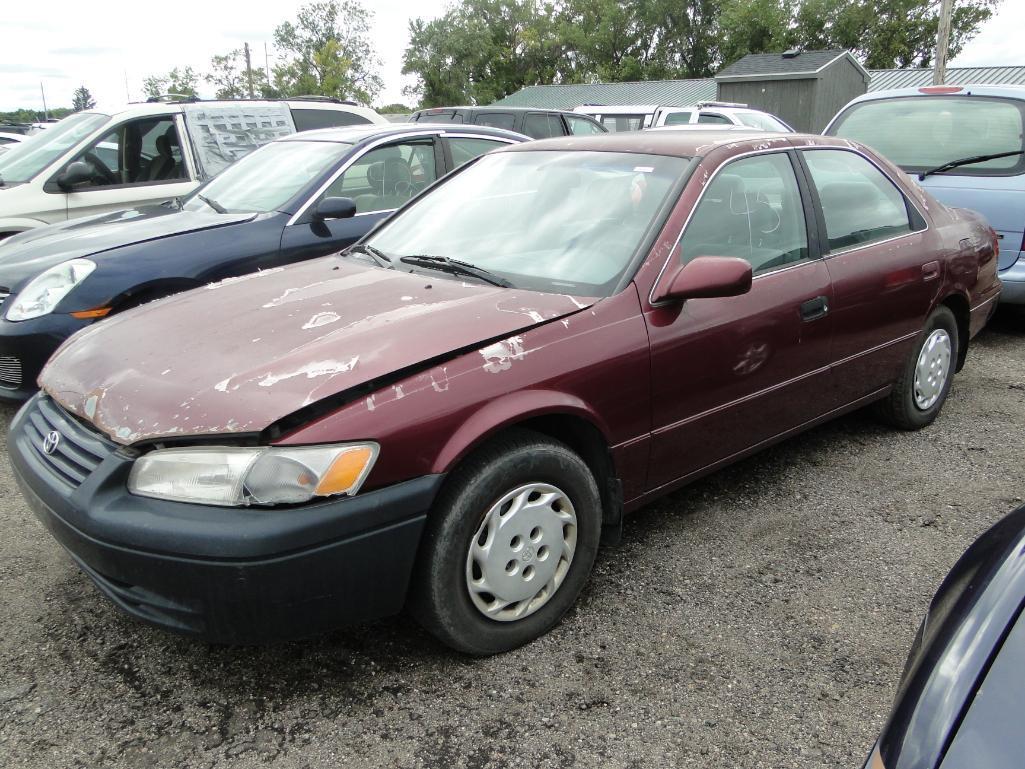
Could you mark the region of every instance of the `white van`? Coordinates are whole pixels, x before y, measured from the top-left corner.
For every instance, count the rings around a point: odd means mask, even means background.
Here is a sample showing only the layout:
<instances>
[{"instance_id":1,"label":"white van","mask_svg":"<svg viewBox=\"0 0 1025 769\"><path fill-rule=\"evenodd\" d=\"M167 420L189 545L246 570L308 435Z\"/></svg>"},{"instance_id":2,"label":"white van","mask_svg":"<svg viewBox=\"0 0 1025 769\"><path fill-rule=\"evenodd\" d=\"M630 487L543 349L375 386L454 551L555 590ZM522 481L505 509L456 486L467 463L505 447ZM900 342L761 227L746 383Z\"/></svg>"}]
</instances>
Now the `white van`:
<instances>
[{"instance_id":1,"label":"white van","mask_svg":"<svg viewBox=\"0 0 1025 769\"><path fill-rule=\"evenodd\" d=\"M387 122L373 110L336 101L317 99L297 99L286 101L214 101L150 102L130 105L115 111L89 110L72 115L31 136L0 155L0 238L55 222L162 201L186 194L236 159L271 140L299 131L336 126Z\"/></svg>"},{"instance_id":2,"label":"white van","mask_svg":"<svg viewBox=\"0 0 1025 769\"><path fill-rule=\"evenodd\" d=\"M793 128L774 115L760 110L749 108L746 104L725 102L705 101L695 105L681 107L669 106L659 107L652 118L651 125L655 127L664 126L684 126L691 125L714 126L739 126L772 132L793 132Z\"/></svg>"},{"instance_id":3,"label":"white van","mask_svg":"<svg viewBox=\"0 0 1025 769\"><path fill-rule=\"evenodd\" d=\"M659 109L658 105L627 105L623 106L589 105L582 105L574 108L573 112L588 115L603 125L609 132L637 131L651 126L653 115Z\"/></svg>"}]
</instances>

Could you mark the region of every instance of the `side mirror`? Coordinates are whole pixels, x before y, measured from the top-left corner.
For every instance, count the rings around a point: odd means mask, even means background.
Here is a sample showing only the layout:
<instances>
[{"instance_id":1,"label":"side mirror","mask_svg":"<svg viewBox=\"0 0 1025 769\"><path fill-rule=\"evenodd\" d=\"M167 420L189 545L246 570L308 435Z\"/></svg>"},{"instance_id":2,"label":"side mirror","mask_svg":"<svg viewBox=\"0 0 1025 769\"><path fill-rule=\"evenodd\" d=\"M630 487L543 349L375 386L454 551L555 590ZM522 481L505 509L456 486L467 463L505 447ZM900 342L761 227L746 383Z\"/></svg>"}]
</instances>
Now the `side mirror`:
<instances>
[{"instance_id":1,"label":"side mirror","mask_svg":"<svg viewBox=\"0 0 1025 769\"><path fill-rule=\"evenodd\" d=\"M321 221L351 218L356 214L356 206L355 202L352 198L344 197L328 197L321 200L315 207L312 213L312 217L313 221Z\"/></svg>"},{"instance_id":2,"label":"side mirror","mask_svg":"<svg viewBox=\"0 0 1025 769\"><path fill-rule=\"evenodd\" d=\"M699 256L686 263L669 281L662 281L667 286L656 293L655 299L656 303L668 301L682 301L693 298L712 298L736 296L747 293L751 289L753 275L750 263L743 259L733 257Z\"/></svg>"},{"instance_id":3,"label":"side mirror","mask_svg":"<svg viewBox=\"0 0 1025 769\"><path fill-rule=\"evenodd\" d=\"M90 183L93 179L93 170L88 163L81 161L75 161L68 165L58 178L57 183L61 189L67 191L83 184Z\"/></svg>"}]
</instances>

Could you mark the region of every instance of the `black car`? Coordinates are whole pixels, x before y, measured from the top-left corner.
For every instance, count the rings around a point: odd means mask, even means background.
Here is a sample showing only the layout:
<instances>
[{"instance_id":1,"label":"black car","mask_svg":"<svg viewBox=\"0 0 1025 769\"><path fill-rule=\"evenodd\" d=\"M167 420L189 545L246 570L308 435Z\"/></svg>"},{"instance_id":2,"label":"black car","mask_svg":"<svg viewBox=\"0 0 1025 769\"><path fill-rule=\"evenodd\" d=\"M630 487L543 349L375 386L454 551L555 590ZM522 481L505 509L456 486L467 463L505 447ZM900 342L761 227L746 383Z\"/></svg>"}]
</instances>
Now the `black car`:
<instances>
[{"instance_id":1,"label":"black car","mask_svg":"<svg viewBox=\"0 0 1025 769\"><path fill-rule=\"evenodd\" d=\"M1025 762L1025 719L1021 705L1025 691L1025 585L1025 506L1011 513L982 535L961 557L940 586L921 625L907 661L891 715L865 765L866 769L995 769L999 767L1021 767Z\"/></svg>"},{"instance_id":2,"label":"black car","mask_svg":"<svg viewBox=\"0 0 1025 769\"><path fill-rule=\"evenodd\" d=\"M354 243L379 222L440 177L481 154L528 138L502 129L418 123L345 127L306 132L275 141L244 157L184 199L52 225L16 235L0 244L0 400L19 401L32 395L41 366L64 340L82 327L145 302L213 282L328 254Z\"/></svg>"},{"instance_id":3,"label":"black car","mask_svg":"<svg viewBox=\"0 0 1025 769\"><path fill-rule=\"evenodd\" d=\"M534 139L548 138L569 135L585 135L605 133L609 130L593 118L577 113L566 111L494 106L478 107L464 107L427 108L414 113L409 118L410 122L453 123L495 127L518 132Z\"/></svg>"}]
</instances>

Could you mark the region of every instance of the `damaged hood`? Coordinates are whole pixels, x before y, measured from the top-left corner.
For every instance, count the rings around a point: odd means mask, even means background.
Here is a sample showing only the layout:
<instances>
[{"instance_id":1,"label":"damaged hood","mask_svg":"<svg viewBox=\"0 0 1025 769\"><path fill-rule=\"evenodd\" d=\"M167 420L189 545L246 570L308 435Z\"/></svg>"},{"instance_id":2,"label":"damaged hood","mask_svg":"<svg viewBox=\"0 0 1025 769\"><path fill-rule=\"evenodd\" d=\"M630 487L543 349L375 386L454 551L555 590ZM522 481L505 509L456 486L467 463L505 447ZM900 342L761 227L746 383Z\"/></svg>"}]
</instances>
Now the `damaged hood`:
<instances>
[{"instance_id":1,"label":"damaged hood","mask_svg":"<svg viewBox=\"0 0 1025 769\"><path fill-rule=\"evenodd\" d=\"M415 274L370 266L342 257L328 257L285 268L264 271L225 281L159 301L86 328L58 350L40 376L40 387L69 411L90 422L116 442L126 444L166 437L258 431L311 403L426 361L502 338L588 307L597 300L467 283L437 274ZM495 365L484 356L481 365Z\"/></svg>"},{"instance_id":2,"label":"damaged hood","mask_svg":"<svg viewBox=\"0 0 1025 769\"><path fill-rule=\"evenodd\" d=\"M130 209L47 226L15 235L0 243L0 285L16 288L49 268L74 258L89 257L118 248L177 235L250 221L256 214L217 214L213 212L188 212L161 206L155 206L142 209Z\"/></svg>"}]
</instances>

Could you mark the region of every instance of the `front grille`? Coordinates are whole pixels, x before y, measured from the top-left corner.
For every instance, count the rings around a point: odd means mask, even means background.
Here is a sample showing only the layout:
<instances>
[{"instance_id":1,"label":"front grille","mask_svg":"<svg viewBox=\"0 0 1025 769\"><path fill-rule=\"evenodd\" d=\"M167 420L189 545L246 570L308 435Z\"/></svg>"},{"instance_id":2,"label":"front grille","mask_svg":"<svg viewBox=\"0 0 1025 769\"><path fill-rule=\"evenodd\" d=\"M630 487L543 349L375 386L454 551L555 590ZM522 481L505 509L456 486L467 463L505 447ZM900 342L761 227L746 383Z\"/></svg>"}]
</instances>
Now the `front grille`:
<instances>
[{"instance_id":1,"label":"front grille","mask_svg":"<svg viewBox=\"0 0 1025 769\"><path fill-rule=\"evenodd\" d=\"M23 378L21 361L17 357L9 356L0 356L0 387L8 389L16 389L21 387Z\"/></svg>"},{"instance_id":2,"label":"front grille","mask_svg":"<svg viewBox=\"0 0 1025 769\"><path fill-rule=\"evenodd\" d=\"M106 456L113 452L114 447L68 414L46 396L35 399L25 422L25 433L38 458L49 468L60 481L73 488L77 488L96 469ZM44 447L48 437L55 434L59 436L49 453Z\"/></svg>"}]
</instances>

